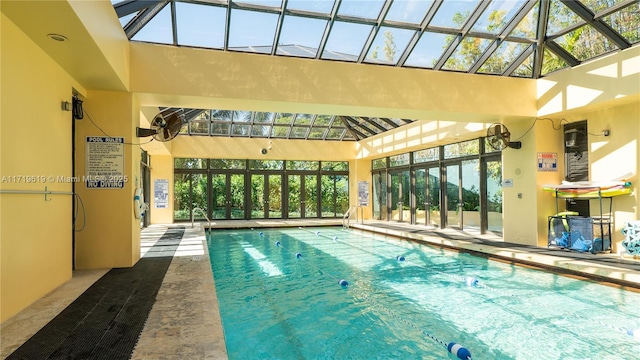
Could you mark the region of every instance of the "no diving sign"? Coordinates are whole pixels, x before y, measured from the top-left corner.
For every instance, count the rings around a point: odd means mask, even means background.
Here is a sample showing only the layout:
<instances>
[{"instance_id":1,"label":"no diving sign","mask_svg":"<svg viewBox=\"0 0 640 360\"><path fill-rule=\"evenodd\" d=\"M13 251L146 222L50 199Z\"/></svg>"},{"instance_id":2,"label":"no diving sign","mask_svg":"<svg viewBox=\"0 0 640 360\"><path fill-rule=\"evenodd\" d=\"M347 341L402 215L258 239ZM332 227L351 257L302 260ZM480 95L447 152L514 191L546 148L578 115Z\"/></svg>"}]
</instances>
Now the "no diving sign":
<instances>
[{"instance_id":1,"label":"no diving sign","mask_svg":"<svg viewBox=\"0 0 640 360\"><path fill-rule=\"evenodd\" d=\"M84 181L88 189L106 189L123 188L127 178L124 172L124 137L86 137L86 165Z\"/></svg>"}]
</instances>

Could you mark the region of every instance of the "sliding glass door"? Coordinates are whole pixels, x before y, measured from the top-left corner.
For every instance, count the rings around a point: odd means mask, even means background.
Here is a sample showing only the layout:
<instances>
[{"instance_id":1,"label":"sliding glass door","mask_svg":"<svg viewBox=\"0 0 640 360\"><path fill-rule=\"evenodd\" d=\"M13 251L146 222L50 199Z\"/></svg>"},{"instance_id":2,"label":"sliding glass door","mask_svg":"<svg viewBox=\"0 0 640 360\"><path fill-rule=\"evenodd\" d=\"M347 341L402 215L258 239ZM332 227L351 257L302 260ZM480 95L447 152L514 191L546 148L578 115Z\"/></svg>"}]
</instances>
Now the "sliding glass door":
<instances>
[{"instance_id":1,"label":"sliding glass door","mask_svg":"<svg viewBox=\"0 0 640 360\"><path fill-rule=\"evenodd\" d=\"M416 169L415 174L415 223L418 224L439 227L441 222L440 201L440 169L437 165L433 167Z\"/></svg>"}]
</instances>

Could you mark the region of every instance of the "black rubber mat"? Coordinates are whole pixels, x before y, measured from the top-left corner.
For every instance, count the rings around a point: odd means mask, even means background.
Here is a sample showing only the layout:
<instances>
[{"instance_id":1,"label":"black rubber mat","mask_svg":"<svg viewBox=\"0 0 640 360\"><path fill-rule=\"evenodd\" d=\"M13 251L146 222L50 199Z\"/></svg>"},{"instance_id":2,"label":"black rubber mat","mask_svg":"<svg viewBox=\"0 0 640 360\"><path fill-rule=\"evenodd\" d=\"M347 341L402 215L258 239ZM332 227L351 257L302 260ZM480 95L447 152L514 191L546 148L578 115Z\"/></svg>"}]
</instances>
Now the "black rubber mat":
<instances>
[{"instance_id":1,"label":"black rubber mat","mask_svg":"<svg viewBox=\"0 0 640 360\"><path fill-rule=\"evenodd\" d=\"M63 311L7 358L12 360L17 359L31 360L44 359L130 359L135 346L156 298L158 292L176 249L184 233L184 227L175 227L167 230L159 240L133 267L112 269L97 281Z\"/></svg>"}]
</instances>

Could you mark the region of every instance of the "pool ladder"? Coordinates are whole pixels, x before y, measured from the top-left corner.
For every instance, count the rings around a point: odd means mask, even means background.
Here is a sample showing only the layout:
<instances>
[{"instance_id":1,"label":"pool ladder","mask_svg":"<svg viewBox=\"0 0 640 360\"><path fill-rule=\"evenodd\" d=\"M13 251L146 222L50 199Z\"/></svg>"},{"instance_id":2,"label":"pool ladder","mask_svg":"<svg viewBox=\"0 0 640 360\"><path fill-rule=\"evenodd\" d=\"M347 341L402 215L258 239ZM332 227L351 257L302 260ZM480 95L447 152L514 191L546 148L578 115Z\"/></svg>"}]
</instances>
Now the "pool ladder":
<instances>
[{"instance_id":1,"label":"pool ladder","mask_svg":"<svg viewBox=\"0 0 640 360\"><path fill-rule=\"evenodd\" d=\"M207 220L208 224L208 229L211 229L211 222L206 213L204 210L198 207L194 207L192 211L191 220L191 226L193 229L195 215L196 211L199 211L204 217Z\"/></svg>"},{"instance_id":2,"label":"pool ladder","mask_svg":"<svg viewBox=\"0 0 640 360\"><path fill-rule=\"evenodd\" d=\"M343 216L343 221L342 221L344 229L345 228L349 228L349 225L351 216L355 211L356 215L356 221L358 220L358 216L357 211L358 206L354 205L353 205L351 206L350 206Z\"/></svg>"}]
</instances>

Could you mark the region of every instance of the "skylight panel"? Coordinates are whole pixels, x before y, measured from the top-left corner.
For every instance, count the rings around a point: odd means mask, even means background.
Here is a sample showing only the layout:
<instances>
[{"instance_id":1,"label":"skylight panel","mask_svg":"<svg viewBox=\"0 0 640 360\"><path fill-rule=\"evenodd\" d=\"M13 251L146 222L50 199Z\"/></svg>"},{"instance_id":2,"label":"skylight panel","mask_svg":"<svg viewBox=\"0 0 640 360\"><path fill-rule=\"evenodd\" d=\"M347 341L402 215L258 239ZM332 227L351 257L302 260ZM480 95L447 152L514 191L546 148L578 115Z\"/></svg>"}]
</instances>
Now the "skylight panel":
<instances>
[{"instance_id":1,"label":"skylight panel","mask_svg":"<svg viewBox=\"0 0 640 360\"><path fill-rule=\"evenodd\" d=\"M240 124L233 124L232 127L232 131L231 135L234 136L240 136L247 137L249 136L251 132L250 125Z\"/></svg>"},{"instance_id":2,"label":"skylight panel","mask_svg":"<svg viewBox=\"0 0 640 360\"><path fill-rule=\"evenodd\" d=\"M313 115L309 114L297 114L296 118L295 119L295 125L310 125Z\"/></svg>"},{"instance_id":3,"label":"skylight panel","mask_svg":"<svg viewBox=\"0 0 640 360\"><path fill-rule=\"evenodd\" d=\"M364 45L372 30L372 26L368 25L336 21L333 26L322 55L322 59L347 60L352 56L355 62L362 51ZM345 56L339 56L333 53L347 55Z\"/></svg>"},{"instance_id":4,"label":"skylight panel","mask_svg":"<svg viewBox=\"0 0 640 360\"><path fill-rule=\"evenodd\" d=\"M344 141L356 141L356 139L350 132L346 131L345 131L343 136L342 139Z\"/></svg>"},{"instance_id":5,"label":"skylight panel","mask_svg":"<svg viewBox=\"0 0 640 360\"><path fill-rule=\"evenodd\" d=\"M242 111L238 110L233 112L233 122L250 122L251 118L252 112L248 111Z\"/></svg>"},{"instance_id":6,"label":"skylight panel","mask_svg":"<svg viewBox=\"0 0 640 360\"><path fill-rule=\"evenodd\" d=\"M335 128L333 127L328 130L325 139L336 140L338 140L342 138L346 130L345 128Z\"/></svg>"},{"instance_id":7,"label":"skylight panel","mask_svg":"<svg viewBox=\"0 0 640 360\"><path fill-rule=\"evenodd\" d=\"M450 28L461 29L473 10L478 6L480 0L444 0L442 4L439 8L434 17L429 25Z\"/></svg>"},{"instance_id":8,"label":"skylight panel","mask_svg":"<svg viewBox=\"0 0 640 360\"><path fill-rule=\"evenodd\" d=\"M316 126L326 126L330 125L332 116L330 115L317 115L315 120L314 121L313 125Z\"/></svg>"},{"instance_id":9,"label":"skylight panel","mask_svg":"<svg viewBox=\"0 0 640 360\"><path fill-rule=\"evenodd\" d=\"M312 127L309 133L308 138L311 139L323 139L328 130L327 128L313 127Z\"/></svg>"},{"instance_id":10,"label":"skylight panel","mask_svg":"<svg viewBox=\"0 0 640 360\"><path fill-rule=\"evenodd\" d=\"M280 138L288 138L289 132L292 128L288 126L282 126L274 125L272 129L271 137Z\"/></svg>"},{"instance_id":11,"label":"skylight panel","mask_svg":"<svg viewBox=\"0 0 640 360\"><path fill-rule=\"evenodd\" d=\"M633 44L640 41L640 4L637 4L623 8L619 11L602 18L602 21L606 23L623 36L628 41Z\"/></svg>"},{"instance_id":12,"label":"skylight panel","mask_svg":"<svg viewBox=\"0 0 640 360\"><path fill-rule=\"evenodd\" d=\"M278 113L276 116L275 123L278 124L286 124L291 125L293 120L293 115L295 114L289 113Z\"/></svg>"},{"instance_id":13,"label":"skylight panel","mask_svg":"<svg viewBox=\"0 0 640 360\"><path fill-rule=\"evenodd\" d=\"M279 39L277 53L281 55L289 55L305 57L315 57L321 40L327 25L327 20L316 19L305 17L294 16L286 15L284 19ZM293 53L283 50L283 45L289 46L294 45L301 46L316 50L313 52L304 52L300 51Z\"/></svg>"},{"instance_id":14,"label":"skylight panel","mask_svg":"<svg viewBox=\"0 0 640 360\"><path fill-rule=\"evenodd\" d=\"M243 10L237 9L231 9L231 18L229 32L229 48L242 51L264 53L270 53L275 36L275 32L278 19L278 15L269 13Z\"/></svg>"},{"instance_id":15,"label":"skylight panel","mask_svg":"<svg viewBox=\"0 0 640 360\"><path fill-rule=\"evenodd\" d=\"M502 74L513 61L525 50L530 46L529 44L510 42L504 41L478 70L479 73L498 74Z\"/></svg>"},{"instance_id":16,"label":"skylight panel","mask_svg":"<svg viewBox=\"0 0 640 360\"><path fill-rule=\"evenodd\" d=\"M627 0L580 0L581 4L582 3L593 12L596 14L601 11L610 8L619 4Z\"/></svg>"},{"instance_id":17,"label":"skylight panel","mask_svg":"<svg viewBox=\"0 0 640 360\"><path fill-rule=\"evenodd\" d=\"M384 128L384 129L389 130L393 129L393 127L389 124L379 118L375 117L371 117L373 118L369 118L369 121L373 122Z\"/></svg>"},{"instance_id":18,"label":"skylight panel","mask_svg":"<svg viewBox=\"0 0 640 360\"><path fill-rule=\"evenodd\" d=\"M550 8L548 20L547 31L547 35L551 35L556 34L567 28L584 22L585 21L581 18L574 12L566 6L559 0L551 0L550 4Z\"/></svg>"},{"instance_id":19,"label":"skylight panel","mask_svg":"<svg viewBox=\"0 0 640 360\"><path fill-rule=\"evenodd\" d=\"M397 124L399 126L405 125L409 123L413 122L413 120L402 119L398 118L391 118L390 120Z\"/></svg>"},{"instance_id":20,"label":"skylight panel","mask_svg":"<svg viewBox=\"0 0 640 360\"><path fill-rule=\"evenodd\" d=\"M273 123L273 119L275 118L275 113L269 112L256 112L255 116L254 117L254 123Z\"/></svg>"},{"instance_id":21,"label":"skylight panel","mask_svg":"<svg viewBox=\"0 0 640 360\"><path fill-rule=\"evenodd\" d=\"M415 31L411 30L388 27L381 27L372 44L367 55L366 62L374 62L390 64L396 64L400 56L404 51Z\"/></svg>"},{"instance_id":22,"label":"skylight panel","mask_svg":"<svg viewBox=\"0 0 640 360\"><path fill-rule=\"evenodd\" d=\"M541 70L541 75L545 75L569 66L564 60L559 57L549 50L545 48L543 55L543 62Z\"/></svg>"},{"instance_id":23,"label":"skylight panel","mask_svg":"<svg viewBox=\"0 0 640 360\"><path fill-rule=\"evenodd\" d=\"M518 77L529 78L533 78L533 71L534 55L533 53L525 59L514 71L511 76Z\"/></svg>"},{"instance_id":24,"label":"skylight panel","mask_svg":"<svg viewBox=\"0 0 640 360\"><path fill-rule=\"evenodd\" d=\"M139 12L136 12L119 18L120 23L123 28L136 16L137 16Z\"/></svg>"},{"instance_id":25,"label":"skylight panel","mask_svg":"<svg viewBox=\"0 0 640 360\"><path fill-rule=\"evenodd\" d=\"M462 71L468 71L471 66L478 60L486 48L491 44L492 40L472 37L464 37L454 52L444 64L443 69Z\"/></svg>"},{"instance_id":26,"label":"skylight panel","mask_svg":"<svg viewBox=\"0 0 640 360\"><path fill-rule=\"evenodd\" d=\"M342 0L338 11L338 15L350 16L367 19L377 19L384 3L384 0Z\"/></svg>"},{"instance_id":27,"label":"skylight panel","mask_svg":"<svg viewBox=\"0 0 640 360\"><path fill-rule=\"evenodd\" d=\"M526 1L524 0L493 0L488 6L477 21L472 28L472 31L477 32L481 32L493 34L497 34L501 32L516 14Z\"/></svg>"},{"instance_id":28,"label":"skylight panel","mask_svg":"<svg viewBox=\"0 0 640 360\"><path fill-rule=\"evenodd\" d=\"M232 111L226 110L213 110L211 116L213 121L226 121L230 122L232 117Z\"/></svg>"},{"instance_id":29,"label":"skylight panel","mask_svg":"<svg viewBox=\"0 0 640 360\"><path fill-rule=\"evenodd\" d=\"M603 35L589 25L587 25L566 34L556 39L555 42L580 61L584 61L596 57L600 55L617 49L618 48Z\"/></svg>"},{"instance_id":30,"label":"skylight panel","mask_svg":"<svg viewBox=\"0 0 640 360\"><path fill-rule=\"evenodd\" d=\"M167 44L173 44L173 33L170 6L166 6L134 35L130 40Z\"/></svg>"},{"instance_id":31,"label":"skylight panel","mask_svg":"<svg viewBox=\"0 0 640 360\"><path fill-rule=\"evenodd\" d=\"M538 22L539 12L539 1L534 6L520 22L515 28L509 35L510 36L532 39L536 38Z\"/></svg>"},{"instance_id":32,"label":"skylight panel","mask_svg":"<svg viewBox=\"0 0 640 360\"><path fill-rule=\"evenodd\" d=\"M309 128L307 127L293 127L289 135L289 138L293 138L302 139L306 138Z\"/></svg>"},{"instance_id":33,"label":"skylight panel","mask_svg":"<svg viewBox=\"0 0 640 360\"><path fill-rule=\"evenodd\" d=\"M404 65L423 68L433 68L441 56L444 51L449 45L454 38L453 36L444 34L428 32L424 32L416 45L407 59Z\"/></svg>"},{"instance_id":34,"label":"skylight panel","mask_svg":"<svg viewBox=\"0 0 640 360\"><path fill-rule=\"evenodd\" d=\"M226 136L228 136L230 132L230 127L232 126L228 123L214 123L212 124L211 125L211 135Z\"/></svg>"},{"instance_id":35,"label":"skylight panel","mask_svg":"<svg viewBox=\"0 0 640 360\"><path fill-rule=\"evenodd\" d=\"M250 4L267 7L278 7L278 8L282 6L282 0L228 0L235 3L242 4Z\"/></svg>"},{"instance_id":36,"label":"skylight panel","mask_svg":"<svg viewBox=\"0 0 640 360\"><path fill-rule=\"evenodd\" d=\"M271 131L271 126L265 125L253 125L251 131L251 136L254 137L267 137L270 135Z\"/></svg>"},{"instance_id":37,"label":"skylight panel","mask_svg":"<svg viewBox=\"0 0 640 360\"><path fill-rule=\"evenodd\" d=\"M332 11L334 4L334 0L321 0L317 1L301 0L289 0L286 5L288 9L300 10L314 12L324 14L328 14Z\"/></svg>"},{"instance_id":38,"label":"skylight panel","mask_svg":"<svg viewBox=\"0 0 640 360\"><path fill-rule=\"evenodd\" d=\"M176 2L176 16L177 38L178 44L183 45L223 49L224 43L226 16L226 9L221 7L209 6L197 4L180 2Z\"/></svg>"},{"instance_id":39,"label":"skylight panel","mask_svg":"<svg viewBox=\"0 0 640 360\"><path fill-rule=\"evenodd\" d=\"M207 121L193 121L189 123L189 134L209 135L209 127L210 123Z\"/></svg>"},{"instance_id":40,"label":"skylight panel","mask_svg":"<svg viewBox=\"0 0 640 360\"><path fill-rule=\"evenodd\" d=\"M304 47L297 45L286 45L284 44L277 47L277 54L286 56L297 57L315 57L317 53L318 49L317 47Z\"/></svg>"},{"instance_id":41,"label":"skylight panel","mask_svg":"<svg viewBox=\"0 0 640 360\"><path fill-rule=\"evenodd\" d=\"M425 16L427 11L435 1L433 0L395 0L392 4L384 20L386 20L416 24L420 24Z\"/></svg>"}]
</instances>

